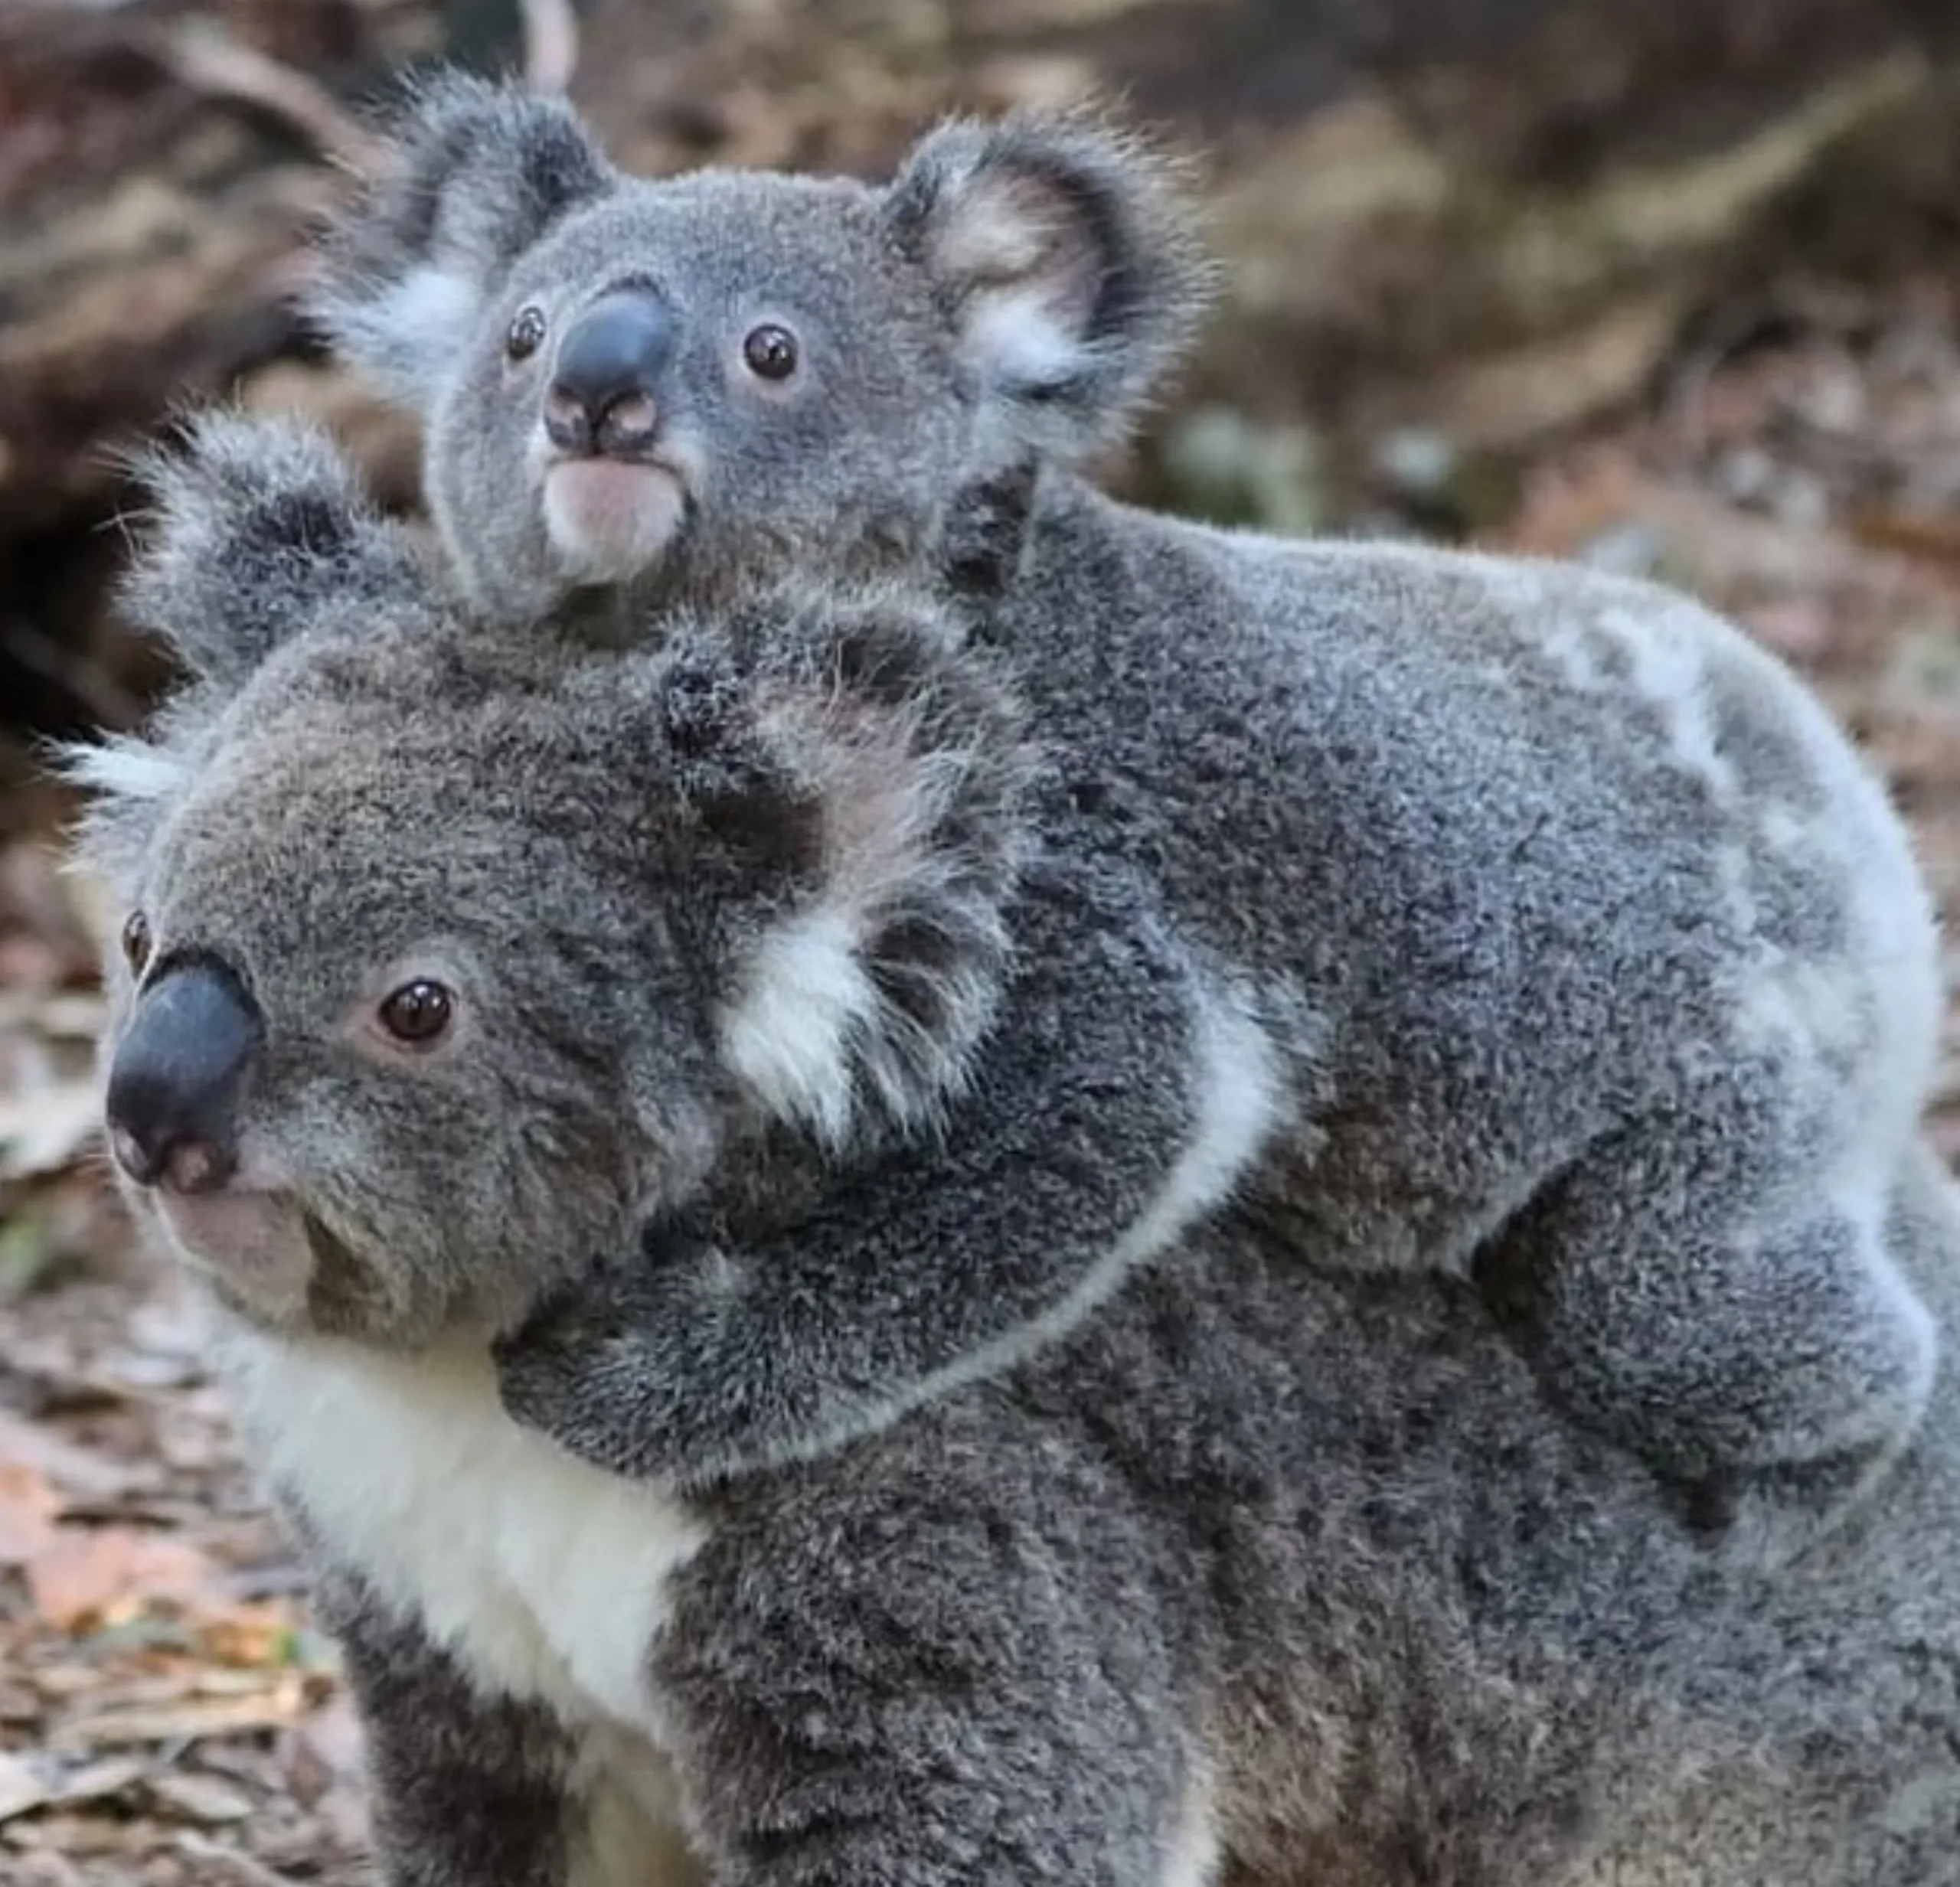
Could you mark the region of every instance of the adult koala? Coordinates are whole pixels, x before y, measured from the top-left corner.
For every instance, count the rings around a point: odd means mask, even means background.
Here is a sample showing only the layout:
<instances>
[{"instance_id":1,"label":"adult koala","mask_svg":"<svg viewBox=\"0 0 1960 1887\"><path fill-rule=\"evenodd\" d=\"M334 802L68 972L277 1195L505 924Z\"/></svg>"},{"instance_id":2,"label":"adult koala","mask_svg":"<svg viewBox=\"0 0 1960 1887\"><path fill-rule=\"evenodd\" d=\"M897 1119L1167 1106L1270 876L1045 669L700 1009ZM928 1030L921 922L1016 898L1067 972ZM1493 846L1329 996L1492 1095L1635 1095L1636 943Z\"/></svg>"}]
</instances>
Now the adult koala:
<instances>
[{"instance_id":1,"label":"adult koala","mask_svg":"<svg viewBox=\"0 0 1960 1887\"><path fill-rule=\"evenodd\" d=\"M1018 922L1028 904L977 835L1012 788L954 730L994 723L930 605L843 597L799 606L769 632L610 653L456 617L317 443L217 426L160 481L165 529L133 593L194 674L150 739L109 744L80 763L103 792L85 845L125 909L104 1046L110 1142L139 1213L207 1289L246 1435L312 1554L371 1740L379 1843L388 1887L638 1887L649 1879L750 1883L1357 1882L1526 1887L1945 1886L1960 1878L1960 1395L1949 1373L1867 1529L1837 1534L1774 1582L1707 1555L1621 1452L1550 1415L1525 1368L1459 1283L1315 1272L1228 1212L1198 1219L1096 1291L1014 1249L1044 1232L1045 1199L1006 1200L959 1252L965 1293L1007 1331L956 1327L973 1311L864 1270L867 1205L934 1183L906 1142L835 1151L740 1053L739 1017L812 899L913 883L949 925L867 931L944 982L952 957L995 961L988 899ZM883 1419L767 1467L613 1477L511 1419L498 1399L531 1314L650 1213L645 1270L701 1216L822 1257L783 1277L729 1268L668 1308L711 1327L766 1299L816 1330L871 1318L858 1353L888 1369ZM991 1118L985 1092L1025 1008L1054 1014L1056 946L1080 933L1128 1007L1123 1029L1176 1075L1209 1039L1204 984L1133 907L1037 892L1054 937L972 1032L970 1091L946 1099L947 1148ZM1886 1236L1945 1320L1960 1310L1943 1177L1917 1160L1902 1167ZM1221 1091L1142 1072L1089 1097L1086 1121L1124 1118L1134 1078L1186 1124ZM838 660L790 660L799 621ZM943 1317L972 1347L934 1372ZM727 1406L755 1388L728 1352Z\"/></svg>"},{"instance_id":2,"label":"adult koala","mask_svg":"<svg viewBox=\"0 0 1960 1887\"><path fill-rule=\"evenodd\" d=\"M348 216L326 258L314 306L340 348L426 415L429 496L472 610L521 628L580 621L603 641L658 636L675 609L727 604L789 571L926 573L971 597L1057 762L1040 789L1039 822L1062 852L1147 878L1181 937L1245 989L1272 1044L1288 1120L1272 1137L1272 1209L1325 1263L1478 1275L1555 1396L1720 1513L1772 1488L1792 1512L1837 1516L1910 1435L1934 1373L1934 1331L1887 1243L1888 1204L1919 1152L1942 1001L1929 899L1899 821L1818 704L1740 633L1677 595L1582 571L1392 546L1307 546L1204 529L1111 502L1069 468L1124 423L1189 330L1204 274L1163 168L1139 145L1080 120L948 125L925 139L890 184L714 170L652 183L614 171L567 107L461 80L420 95L399 129L398 164Z\"/></svg>"}]
</instances>

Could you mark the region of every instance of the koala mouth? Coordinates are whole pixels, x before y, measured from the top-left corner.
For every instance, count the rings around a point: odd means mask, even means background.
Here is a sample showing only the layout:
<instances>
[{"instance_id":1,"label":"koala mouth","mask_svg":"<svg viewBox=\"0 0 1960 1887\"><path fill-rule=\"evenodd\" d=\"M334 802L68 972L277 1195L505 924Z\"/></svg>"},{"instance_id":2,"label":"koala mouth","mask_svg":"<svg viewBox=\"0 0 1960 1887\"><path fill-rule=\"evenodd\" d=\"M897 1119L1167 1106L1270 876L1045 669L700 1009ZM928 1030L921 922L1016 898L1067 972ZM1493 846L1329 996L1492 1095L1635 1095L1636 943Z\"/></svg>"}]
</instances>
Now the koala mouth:
<instances>
[{"instance_id":1,"label":"koala mouth","mask_svg":"<svg viewBox=\"0 0 1960 1887\"><path fill-rule=\"evenodd\" d=\"M206 1278L224 1303L253 1321L288 1333L302 1328L334 1334L367 1334L375 1311L388 1309L376 1298L374 1278L347 1242L286 1192L235 1190L204 1195L166 1194L157 1196L154 1207L187 1268Z\"/></svg>"},{"instance_id":2,"label":"koala mouth","mask_svg":"<svg viewBox=\"0 0 1960 1887\"><path fill-rule=\"evenodd\" d=\"M289 1323L304 1312L316 1259L305 1215L289 1194L271 1191L234 1189L206 1193L165 1193L155 1196L154 1207L172 1244L191 1270L207 1275L231 1299L256 1315L276 1323Z\"/></svg>"},{"instance_id":3,"label":"koala mouth","mask_svg":"<svg viewBox=\"0 0 1960 1887\"><path fill-rule=\"evenodd\" d=\"M688 487L677 469L656 461L583 458L560 460L547 468L544 480L544 513L547 537L569 575L579 583L611 584L628 582L658 563L670 549L686 520L688 507Z\"/></svg>"}]
</instances>

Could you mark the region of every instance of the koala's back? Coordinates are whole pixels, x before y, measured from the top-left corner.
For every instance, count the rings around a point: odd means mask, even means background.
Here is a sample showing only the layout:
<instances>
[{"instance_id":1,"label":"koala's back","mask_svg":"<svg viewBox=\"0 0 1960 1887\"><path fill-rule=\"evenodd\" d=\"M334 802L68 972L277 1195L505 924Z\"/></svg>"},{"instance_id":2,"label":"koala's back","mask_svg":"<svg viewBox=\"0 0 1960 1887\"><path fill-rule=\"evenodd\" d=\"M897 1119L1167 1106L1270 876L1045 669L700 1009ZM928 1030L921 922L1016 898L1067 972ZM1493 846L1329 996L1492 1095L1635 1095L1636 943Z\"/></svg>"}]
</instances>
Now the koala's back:
<instances>
[{"instance_id":1,"label":"koala's back","mask_svg":"<svg viewBox=\"0 0 1960 1887\"><path fill-rule=\"evenodd\" d=\"M1772 1089L1791 1139L1836 1132L1841 1096L1875 1086L1873 1143L1894 1145L1923 1103L1939 1001L1930 907L1900 824L1822 708L1786 671L1707 610L1659 588L1568 567L1383 544L1304 544L1210 531L1125 510L1070 481L1049 481L1000 627L1060 759L1056 818L1089 844L1139 856L1197 937L1261 979L1281 1035L1295 1051L1304 1105L1342 1151L1316 1181L1319 1238L1398 1215L1435 1260L1451 1227L1494 1223L1517 1203L1491 1175L1536 1176L1720 1069L1742 1113ZM1409 1150L1428 1149L1432 1167L1412 1172Z\"/></svg>"},{"instance_id":2,"label":"koala's back","mask_svg":"<svg viewBox=\"0 0 1960 1887\"><path fill-rule=\"evenodd\" d=\"M1948 1371L1927 1421L1862 1526L1772 1582L1740 1575L1700 1545L1632 1463L1557 1418L1466 1288L1448 1280L1338 1278L1275 1264L1256 1234L1225 1223L1140 1275L1069 1340L810 1464L726 1483L691 1500L684 1542L654 1492L562 1462L547 1488L543 1445L488 1420L456 1428L458 1529L446 1547L386 1500L362 1519L376 1549L361 1575L418 1553L461 1600L494 1592L496 1611L426 1616L425 1629L480 1647L492 1622L508 1659L481 1675L586 1724L593 1699L630 1715L650 1677L662 1742L599 1732L584 1747L609 1814L639 1803L602 1879L635 1880L673 1839L677 1786L717 1815L730 1795L795 1829L874 1811L902 1829L910 1798L884 1799L850 1766L862 1735L924 1794L960 1787L1001 1750L1106 1747L1173 1734L1193 1747L1187 1866L1111 1877L1251 1887L1349 1879L1378 1887L1712 1887L1802 1880L1808 1887L1952 1887L1960 1874L1960 1384ZM554 1660L511 1608L528 1594L599 1655L585 1671ZM1960 1278L1902 1239L1911 1271L1949 1328L1960 1313ZM825 1753L835 1795L785 1784L777 1745L800 1740ZM543 1494L544 1504L500 1526L470 1504ZM1943 1240L1952 1203L1929 1168L1921 1206ZM504 1464L522 1461L534 1478L503 1484ZM1026 1791L1068 1786L1037 1767Z\"/></svg>"},{"instance_id":3,"label":"koala's back","mask_svg":"<svg viewBox=\"0 0 1960 1887\"><path fill-rule=\"evenodd\" d=\"M1773 1582L1726 1572L1622 1457L1559 1421L1461 1285L1276 1273L1255 1242L1223 1227L1138 1279L1086 1329L1053 1353L818 1463L717 1497L713 1541L684 1575L659 1671L679 1710L740 1722L822 1722L823 1700L756 1647L730 1595L766 1589L766 1644L843 1636L865 1660L910 1643L953 1686L978 1659L1001 1683L992 1618L1012 1608L1011 1645L1069 1645L1083 1616L1125 1621L1080 1676L1086 1738L1167 1692L1203 1752L1194 1816L1243 1882L1357 1881L1374 1886L1717 1887L1798 1879L1815 1887L1941 1887L1960 1879L1960 1588L1950 1569L1960 1504L1960 1386L1946 1376L1936 1410L1864 1530ZM1920 1273L1947 1321L1960 1309L1960 1278ZM1054 1703L1038 1681L1021 1705L1032 1722ZM791 1569L758 1585L760 1563Z\"/></svg>"}]
</instances>

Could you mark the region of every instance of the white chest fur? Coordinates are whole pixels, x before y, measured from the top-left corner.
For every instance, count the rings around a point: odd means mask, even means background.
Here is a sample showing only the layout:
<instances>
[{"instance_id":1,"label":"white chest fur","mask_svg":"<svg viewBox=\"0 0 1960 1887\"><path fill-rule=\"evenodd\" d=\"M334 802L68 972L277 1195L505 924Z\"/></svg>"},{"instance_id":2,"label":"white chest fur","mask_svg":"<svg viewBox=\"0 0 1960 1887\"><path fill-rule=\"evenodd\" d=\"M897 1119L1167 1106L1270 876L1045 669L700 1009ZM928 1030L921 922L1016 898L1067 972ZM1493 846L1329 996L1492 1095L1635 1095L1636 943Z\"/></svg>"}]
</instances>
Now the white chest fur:
<instances>
[{"instance_id":1,"label":"white chest fur","mask_svg":"<svg viewBox=\"0 0 1960 1887\"><path fill-rule=\"evenodd\" d=\"M594 1470L509 1420L498 1403L490 1359L480 1349L397 1357L325 1341L276 1343L246 1336L233 1356L240 1415L275 1484L296 1494L339 1559L361 1570L384 1601L419 1618L430 1636L450 1649L485 1692L543 1700L571 1725L610 1725L657 1736L658 1712L646 1672L648 1650L666 1620L668 1578L704 1543L704 1528L688 1510L652 1488Z\"/></svg>"}]
</instances>

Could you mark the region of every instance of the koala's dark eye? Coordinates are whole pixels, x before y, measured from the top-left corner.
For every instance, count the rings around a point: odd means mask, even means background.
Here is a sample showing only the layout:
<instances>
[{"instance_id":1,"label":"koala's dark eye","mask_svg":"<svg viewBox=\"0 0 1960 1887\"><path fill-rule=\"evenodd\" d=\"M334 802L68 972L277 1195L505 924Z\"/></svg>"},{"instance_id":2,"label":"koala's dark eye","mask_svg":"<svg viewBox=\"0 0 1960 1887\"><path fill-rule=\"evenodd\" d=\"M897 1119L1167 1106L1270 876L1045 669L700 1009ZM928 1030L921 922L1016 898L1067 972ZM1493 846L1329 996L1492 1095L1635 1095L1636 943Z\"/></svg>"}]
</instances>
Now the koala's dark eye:
<instances>
[{"instance_id":1,"label":"koala's dark eye","mask_svg":"<svg viewBox=\"0 0 1960 1887\"><path fill-rule=\"evenodd\" d=\"M120 946L124 959L132 975L140 977L149 962L152 948L152 939L149 922L140 911L132 910L126 919L120 933Z\"/></svg>"},{"instance_id":2,"label":"koala's dark eye","mask_svg":"<svg viewBox=\"0 0 1960 1887\"><path fill-rule=\"evenodd\" d=\"M764 323L751 330L743 341L743 357L750 371L762 379L779 381L787 378L795 371L799 359L799 346L795 335L779 324Z\"/></svg>"},{"instance_id":3,"label":"koala's dark eye","mask_svg":"<svg viewBox=\"0 0 1960 1887\"><path fill-rule=\"evenodd\" d=\"M518 311L507 330L505 347L508 357L513 361L521 361L534 354L545 339L547 324L543 310L534 305L528 305Z\"/></svg>"},{"instance_id":4,"label":"koala's dark eye","mask_svg":"<svg viewBox=\"0 0 1960 1887\"><path fill-rule=\"evenodd\" d=\"M388 995L379 1006L378 1018L390 1036L405 1045L427 1047L440 1039L450 1027L456 1006L453 994L446 986L430 979L420 978L408 982Z\"/></svg>"}]
</instances>

